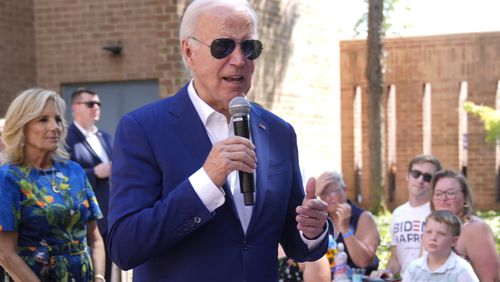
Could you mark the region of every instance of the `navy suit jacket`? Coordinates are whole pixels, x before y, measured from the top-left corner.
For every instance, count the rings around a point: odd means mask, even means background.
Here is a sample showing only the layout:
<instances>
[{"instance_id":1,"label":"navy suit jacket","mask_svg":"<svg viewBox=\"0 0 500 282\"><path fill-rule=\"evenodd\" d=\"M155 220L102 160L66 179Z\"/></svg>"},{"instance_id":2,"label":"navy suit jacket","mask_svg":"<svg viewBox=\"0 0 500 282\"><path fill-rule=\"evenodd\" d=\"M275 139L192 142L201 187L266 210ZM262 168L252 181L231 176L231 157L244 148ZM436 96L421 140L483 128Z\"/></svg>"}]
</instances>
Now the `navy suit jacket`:
<instances>
[{"instance_id":1,"label":"navy suit jacket","mask_svg":"<svg viewBox=\"0 0 500 282\"><path fill-rule=\"evenodd\" d=\"M97 221L100 232L104 235L107 234L108 225L107 224L107 218L109 198L109 178L101 179L96 177L93 168L97 165L102 162L99 157L91 147L84 136L74 123L71 123L68 129L68 133L66 141L69 154L70 152L70 159L80 164L84 170L94 191L100 207L103 214L104 218ZM99 130L97 135L101 143L109 158L111 159L112 153L112 146L111 135Z\"/></svg>"},{"instance_id":2,"label":"navy suit jacket","mask_svg":"<svg viewBox=\"0 0 500 282\"><path fill-rule=\"evenodd\" d=\"M296 227L296 206L301 205L304 194L298 163L296 137L292 126L271 113L252 104L250 125L258 161L256 172L256 201L247 232L244 233L229 190L225 185L225 203L213 212L209 212L190 184L188 177L202 167L212 145L204 127L190 99L185 86L174 96L152 103L123 116L119 123L116 134L114 148L109 219L110 226L107 245L113 261L123 269L134 268L134 281L278 281L278 270L277 253L278 243L282 244L288 256L299 261L319 259L327 250L327 237L316 250L310 251L303 242Z\"/></svg>"}]
</instances>

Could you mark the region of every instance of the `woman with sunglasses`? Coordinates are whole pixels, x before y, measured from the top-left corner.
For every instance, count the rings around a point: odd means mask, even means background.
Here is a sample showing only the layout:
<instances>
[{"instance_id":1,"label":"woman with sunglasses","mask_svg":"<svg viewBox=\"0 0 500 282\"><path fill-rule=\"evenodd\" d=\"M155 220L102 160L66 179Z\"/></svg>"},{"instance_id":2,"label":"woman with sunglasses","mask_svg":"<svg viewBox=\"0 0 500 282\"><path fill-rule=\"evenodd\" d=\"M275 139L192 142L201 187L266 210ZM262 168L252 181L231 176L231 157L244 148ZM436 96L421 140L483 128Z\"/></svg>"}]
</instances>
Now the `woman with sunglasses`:
<instances>
[{"instance_id":1,"label":"woman with sunglasses","mask_svg":"<svg viewBox=\"0 0 500 282\"><path fill-rule=\"evenodd\" d=\"M439 210L447 210L451 211L460 218L463 224L462 230L455 248L456 253L463 257L471 263L476 274L482 282L489 281L500 281L500 259L496 247L495 237L491 228L486 222L476 215L473 203L471 190L467 179L460 173L449 170L441 170L432 178L432 196L431 207L432 211Z\"/></svg>"},{"instance_id":2,"label":"woman with sunglasses","mask_svg":"<svg viewBox=\"0 0 500 282\"><path fill-rule=\"evenodd\" d=\"M103 241L95 221L103 217L89 182L80 166L69 160L64 147L67 132L64 117L65 104L61 97L53 91L41 89L28 89L17 96L7 110L5 128L2 136L6 146L6 163L0 169L0 263L14 281L103 281L105 252Z\"/></svg>"}]
</instances>

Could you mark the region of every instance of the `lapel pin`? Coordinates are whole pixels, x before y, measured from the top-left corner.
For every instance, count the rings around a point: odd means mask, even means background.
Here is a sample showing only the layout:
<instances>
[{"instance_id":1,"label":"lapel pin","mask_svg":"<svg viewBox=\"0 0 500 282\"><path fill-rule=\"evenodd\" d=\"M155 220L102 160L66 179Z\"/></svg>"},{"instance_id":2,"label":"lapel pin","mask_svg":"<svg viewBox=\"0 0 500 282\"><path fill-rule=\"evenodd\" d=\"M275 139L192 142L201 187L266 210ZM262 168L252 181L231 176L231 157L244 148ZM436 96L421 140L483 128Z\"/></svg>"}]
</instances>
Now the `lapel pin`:
<instances>
[{"instance_id":1,"label":"lapel pin","mask_svg":"<svg viewBox=\"0 0 500 282\"><path fill-rule=\"evenodd\" d=\"M262 123L260 121L259 126L260 128L264 130L266 130L266 126Z\"/></svg>"}]
</instances>

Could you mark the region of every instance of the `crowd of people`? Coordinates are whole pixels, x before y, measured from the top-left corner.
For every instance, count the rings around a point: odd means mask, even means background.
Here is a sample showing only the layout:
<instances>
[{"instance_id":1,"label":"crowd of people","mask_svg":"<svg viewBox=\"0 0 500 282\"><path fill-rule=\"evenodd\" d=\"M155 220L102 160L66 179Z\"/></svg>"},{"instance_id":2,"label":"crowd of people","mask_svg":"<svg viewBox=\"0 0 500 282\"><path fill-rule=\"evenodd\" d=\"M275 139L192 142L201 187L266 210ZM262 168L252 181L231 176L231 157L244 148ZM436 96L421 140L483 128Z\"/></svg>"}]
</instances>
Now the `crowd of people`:
<instances>
[{"instance_id":1,"label":"crowd of people","mask_svg":"<svg viewBox=\"0 0 500 282\"><path fill-rule=\"evenodd\" d=\"M348 188L339 172L328 171L302 184L295 131L289 123L256 104L249 106L251 139L235 136L229 104L234 97L246 95L250 89L256 60L264 49L258 38L258 23L255 11L246 0L195 0L187 7L182 18L179 35L182 59L193 77L177 94L142 107L124 115L118 124L113 147L110 135L96 128L101 108L99 96L89 89L77 89L70 98L74 121L68 125L64 116L66 105L58 93L47 89L33 88L20 92L8 108L0 145L5 144L0 171L0 264L5 270L5 276L16 281L116 281L118 267L125 270L134 269L134 281L333 281L339 249L344 250L345 266L374 278L402 276L403 281L441 281L499 281L500 262L493 231L475 212L470 186L462 174L442 168L438 159L430 155L419 155L410 161L407 173L408 201L394 210L391 225L391 256L387 265L382 267L376 254L380 239L375 217L348 199ZM254 204L244 202L238 171L252 174L255 183Z\"/></svg>"}]
</instances>

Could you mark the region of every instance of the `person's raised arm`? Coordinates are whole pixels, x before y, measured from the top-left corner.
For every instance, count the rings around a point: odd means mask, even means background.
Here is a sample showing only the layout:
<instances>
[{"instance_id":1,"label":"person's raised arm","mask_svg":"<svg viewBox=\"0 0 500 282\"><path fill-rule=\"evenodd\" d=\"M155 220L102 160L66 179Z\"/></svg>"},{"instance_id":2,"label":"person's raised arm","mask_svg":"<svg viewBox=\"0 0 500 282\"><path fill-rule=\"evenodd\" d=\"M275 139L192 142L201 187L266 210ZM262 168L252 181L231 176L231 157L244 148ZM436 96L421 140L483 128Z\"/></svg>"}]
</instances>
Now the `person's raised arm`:
<instances>
[{"instance_id":1,"label":"person's raised arm","mask_svg":"<svg viewBox=\"0 0 500 282\"><path fill-rule=\"evenodd\" d=\"M307 183L306 188L306 194L303 201L301 206L297 207L297 229L303 232L304 236L308 239L314 239L320 236L325 231L326 221L328 215L327 210L327 204L323 201L316 198L315 193L315 178L310 178Z\"/></svg>"},{"instance_id":2,"label":"person's raised arm","mask_svg":"<svg viewBox=\"0 0 500 282\"><path fill-rule=\"evenodd\" d=\"M7 273L12 277L14 281L33 282L39 282L40 280L27 264L23 261L21 257L17 254L16 250L18 238L18 233L11 231L0 231L0 263Z\"/></svg>"},{"instance_id":3,"label":"person's raised arm","mask_svg":"<svg viewBox=\"0 0 500 282\"><path fill-rule=\"evenodd\" d=\"M357 228L355 233L351 235L346 238L344 236L344 242L346 247L349 251L349 255L351 259L354 263L360 267L368 267L372 262L376 254L376 251L379 244L379 236L375 221L371 213L366 211L361 214L359 219Z\"/></svg>"}]
</instances>

